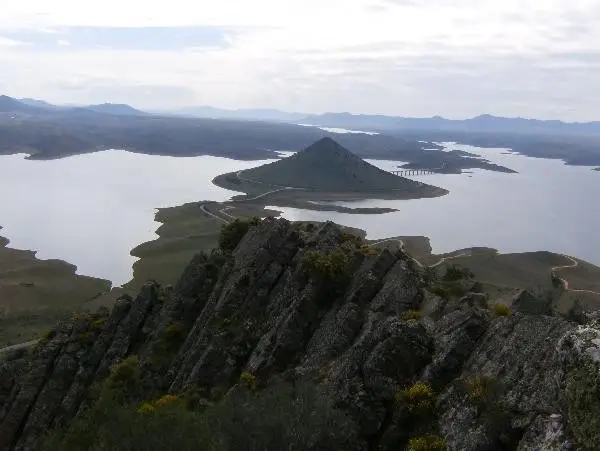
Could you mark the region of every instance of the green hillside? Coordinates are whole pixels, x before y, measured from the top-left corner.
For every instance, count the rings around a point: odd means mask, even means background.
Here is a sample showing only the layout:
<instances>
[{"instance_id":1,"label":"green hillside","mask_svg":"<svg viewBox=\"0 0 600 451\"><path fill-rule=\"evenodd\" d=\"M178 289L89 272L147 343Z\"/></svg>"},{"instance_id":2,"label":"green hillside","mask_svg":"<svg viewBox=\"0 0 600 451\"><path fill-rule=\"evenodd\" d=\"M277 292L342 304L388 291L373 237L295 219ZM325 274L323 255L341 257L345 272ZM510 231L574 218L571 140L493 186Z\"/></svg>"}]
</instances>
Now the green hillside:
<instances>
[{"instance_id":1,"label":"green hillside","mask_svg":"<svg viewBox=\"0 0 600 451\"><path fill-rule=\"evenodd\" d=\"M288 158L239 173L239 178L243 181L256 182L272 186L290 187L301 188L325 192L358 192L381 191L396 191L422 193L433 195L446 194L442 189L397 176L382 170L368 163L346 149L330 138L323 138L307 148Z\"/></svg>"}]
</instances>

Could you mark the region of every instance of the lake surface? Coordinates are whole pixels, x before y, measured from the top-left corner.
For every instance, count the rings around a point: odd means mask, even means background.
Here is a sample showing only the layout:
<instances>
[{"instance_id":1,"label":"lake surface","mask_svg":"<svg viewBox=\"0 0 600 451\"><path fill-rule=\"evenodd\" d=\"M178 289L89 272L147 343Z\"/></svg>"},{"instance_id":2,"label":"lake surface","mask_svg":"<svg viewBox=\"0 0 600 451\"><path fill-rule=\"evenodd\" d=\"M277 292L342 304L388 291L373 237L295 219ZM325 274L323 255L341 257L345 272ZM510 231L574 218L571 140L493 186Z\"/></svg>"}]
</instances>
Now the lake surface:
<instances>
[{"instance_id":1,"label":"lake surface","mask_svg":"<svg viewBox=\"0 0 600 451\"><path fill-rule=\"evenodd\" d=\"M441 143L449 150L460 150L477 154L493 162L517 170L517 175L475 169L471 174L445 175L437 174L408 177L450 190L448 195L439 198L398 201L374 200L335 203L350 207L381 207L394 208L400 211L379 215L355 215L331 212L311 211L287 208L283 209L283 216L292 220L298 219L320 221L329 220L367 230L370 240L402 235L424 235L430 237L433 251L439 253L475 246L493 247L503 252L516 252L546 250L575 256L600 265L600 213L595 196L600 195L600 175L588 167L567 166L560 160L537 159L515 154L506 149L486 149L450 143ZM398 161L369 161L383 169L392 170L398 166Z\"/></svg>"},{"instance_id":2,"label":"lake surface","mask_svg":"<svg viewBox=\"0 0 600 451\"><path fill-rule=\"evenodd\" d=\"M10 248L38 250L37 256L42 259L61 259L78 266L77 273L109 279L119 286L129 280L132 274L132 265L136 260L129 252L138 244L157 238L155 231L160 224L154 221L155 209L200 200L224 201L236 193L212 185L212 178L222 173L245 169L275 160L246 162L208 156L179 158L138 154L125 151L112 150L48 161L26 160L24 155L0 156L0 227L0 235L10 239Z\"/></svg>"},{"instance_id":3,"label":"lake surface","mask_svg":"<svg viewBox=\"0 0 600 451\"><path fill-rule=\"evenodd\" d=\"M236 194L212 185L211 180L217 175L260 165L271 160L249 162L213 157L180 158L144 155L114 150L48 161L26 160L23 155L0 156L0 225L4 227L0 233L11 240L10 247L36 250L41 259L60 258L78 266L78 273L109 279L118 286L130 279L134 259L129 253L136 245L156 238L155 208L173 206L192 201L207 200L223 201ZM400 235L425 235L430 237L434 251L439 253L472 246L490 246L505 252L543 250L566 253L600 265L600 215L595 197L600 191L600 173L585 167L566 166L558 160L536 159L513 154L504 149L483 149L460 145L448 145L448 149L458 149L479 154L492 161L519 171L516 175L474 169L473 174L416 176L410 178L449 189L451 194L440 198L403 201L365 201L343 204L358 207L392 207L400 211L381 215L354 215L293 209L280 209L288 219L329 220L365 229L371 239ZM383 169L395 169L400 163L396 161L370 161Z\"/></svg>"}]
</instances>

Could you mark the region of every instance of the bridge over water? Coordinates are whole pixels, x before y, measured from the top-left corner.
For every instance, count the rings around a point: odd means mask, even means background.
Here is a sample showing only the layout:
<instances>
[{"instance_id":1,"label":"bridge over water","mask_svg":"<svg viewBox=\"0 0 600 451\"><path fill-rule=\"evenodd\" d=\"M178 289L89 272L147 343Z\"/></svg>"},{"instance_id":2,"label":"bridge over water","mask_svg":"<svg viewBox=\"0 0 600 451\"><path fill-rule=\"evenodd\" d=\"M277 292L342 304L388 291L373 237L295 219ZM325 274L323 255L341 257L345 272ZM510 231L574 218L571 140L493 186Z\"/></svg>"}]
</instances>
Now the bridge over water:
<instances>
[{"instance_id":1,"label":"bridge over water","mask_svg":"<svg viewBox=\"0 0 600 451\"><path fill-rule=\"evenodd\" d=\"M425 175L434 174L438 173L438 171L443 171L446 167L446 163L442 163L442 166L437 168L421 169L405 169L393 171L389 172L393 174L399 176Z\"/></svg>"},{"instance_id":2,"label":"bridge over water","mask_svg":"<svg viewBox=\"0 0 600 451\"><path fill-rule=\"evenodd\" d=\"M434 170L428 169L404 169L406 170L390 171L390 172L395 175L400 176L423 175L434 174L435 172Z\"/></svg>"}]
</instances>

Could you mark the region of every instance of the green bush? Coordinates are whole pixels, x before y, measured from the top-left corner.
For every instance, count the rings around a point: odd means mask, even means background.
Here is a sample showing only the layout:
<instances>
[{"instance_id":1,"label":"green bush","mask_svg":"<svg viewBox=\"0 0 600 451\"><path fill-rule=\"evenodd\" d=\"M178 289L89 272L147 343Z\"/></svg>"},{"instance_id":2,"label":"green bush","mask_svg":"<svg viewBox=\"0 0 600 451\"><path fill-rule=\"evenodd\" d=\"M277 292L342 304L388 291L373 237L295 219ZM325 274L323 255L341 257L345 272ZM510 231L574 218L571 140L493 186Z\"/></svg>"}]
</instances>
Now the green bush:
<instances>
[{"instance_id":1,"label":"green bush","mask_svg":"<svg viewBox=\"0 0 600 451\"><path fill-rule=\"evenodd\" d=\"M443 277L443 280L449 282L461 280L467 280L473 278L473 275L468 268L460 268L456 265L452 265L447 267L446 271Z\"/></svg>"},{"instance_id":2,"label":"green bush","mask_svg":"<svg viewBox=\"0 0 600 451\"><path fill-rule=\"evenodd\" d=\"M316 251L309 251L302 257L302 265L309 273L314 278L321 283L321 290L317 299L319 303L327 304L333 300L343 292L351 278L351 261L349 256L341 249L336 249L328 254Z\"/></svg>"},{"instance_id":3,"label":"green bush","mask_svg":"<svg viewBox=\"0 0 600 451\"><path fill-rule=\"evenodd\" d=\"M432 411L435 405L436 396L431 386L423 381L419 381L409 387L401 390L396 395L396 399L400 404L406 406L412 413L427 413Z\"/></svg>"},{"instance_id":4,"label":"green bush","mask_svg":"<svg viewBox=\"0 0 600 451\"><path fill-rule=\"evenodd\" d=\"M159 400L138 405L123 405L111 398L106 398L74 420L66 431L54 431L44 442L43 451L161 451L165 450L190 451L270 451L320 449L355 449L357 427L344 413L337 409L325 394L315 385L298 383L295 387L290 384L279 384L263 391L254 391L245 389L233 390L218 403L208 407L201 413L186 410L184 405L171 396L163 402Z\"/></svg>"},{"instance_id":5,"label":"green bush","mask_svg":"<svg viewBox=\"0 0 600 451\"><path fill-rule=\"evenodd\" d=\"M340 234L340 239L342 244L345 243L349 243L353 245L355 247L360 247L362 243L362 238L359 236L353 233L345 231L341 231Z\"/></svg>"},{"instance_id":6,"label":"green bush","mask_svg":"<svg viewBox=\"0 0 600 451\"><path fill-rule=\"evenodd\" d=\"M109 375L105 380L103 384L102 396L111 396L124 402L129 399L135 397L139 388L139 384L141 375L139 363L137 356L130 356L111 367Z\"/></svg>"},{"instance_id":7,"label":"green bush","mask_svg":"<svg viewBox=\"0 0 600 451\"><path fill-rule=\"evenodd\" d=\"M255 217L247 220L236 219L232 222L227 224L222 227L219 238L219 245L220 249L226 252L230 252L234 250L242 239L246 234L251 226L257 225L261 222L259 218Z\"/></svg>"},{"instance_id":8,"label":"green bush","mask_svg":"<svg viewBox=\"0 0 600 451\"><path fill-rule=\"evenodd\" d=\"M584 450L596 450L600 440L600 373L598 368L594 365L584 365L571 371L567 378L567 399L569 419L569 424L578 443Z\"/></svg>"},{"instance_id":9,"label":"green bush","mask_svg":"<svg viewBox=\"0 0 600 451\"><path fill-rule=\"evenodd\" d=\"M181 322L174 322L165 328L164 333L164 338L167 343L172 344L176 344L182 341L185 337L186 333L186 329L185 325Z\"/></svg>"},{"instance_id":10,"label":"green bush","mask_svg":"<svg viewBox=\"0 0 600 451\"><path fill-rule=\"evenodd\" d=\"M407 447L407 451L446 451L447 447L445 439L441 437L434 435L427 436L417 437L410 439Z\"/></svg>"},{"instance_id":11,"label":"green bush","mask_svg":"<svg viewBox=\"0 0 600 451\"><path fill-rule=\"evenodd\" d=\"M255 390L257 386L257 380L256 376L251 373L247 371L245 371L241 373L239 381L242 384L248 388L252 390Z\"/></svg>"},{"instance_id":12,"label":"green bush","mask_svg":"<svg viewBox=\"0 0 600 451\"><path fill-rule=\"evenodd\" d=\"M346 274L349 269L349 258L344 251L340 249L336 249L328 254L317 251L308 251L303 258L303 264L311 273L314 276L326 279L334 279L339 276Z\"/></svg>"}]
</instances>

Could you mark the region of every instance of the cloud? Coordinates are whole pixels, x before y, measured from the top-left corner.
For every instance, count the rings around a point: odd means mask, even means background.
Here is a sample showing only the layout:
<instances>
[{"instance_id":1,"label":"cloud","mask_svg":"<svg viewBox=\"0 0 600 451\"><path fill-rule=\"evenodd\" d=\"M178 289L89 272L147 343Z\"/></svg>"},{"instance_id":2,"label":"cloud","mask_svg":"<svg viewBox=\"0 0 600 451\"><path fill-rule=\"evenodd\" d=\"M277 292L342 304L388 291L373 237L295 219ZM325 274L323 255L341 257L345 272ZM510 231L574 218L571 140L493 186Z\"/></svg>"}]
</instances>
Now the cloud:
<instances>
[{"instance_id":1,"label":"cloud","mask_svg":"<svg viewBox=\"0 0 600 451\"><path fill-rule=\"evenodd\" d=\"M223 107L273 107L297 111L348 111L410 115L463 117L486 113L584 120L598 119L597 107L593 103L600 80L600 2L593 0L566 2L562 0L506 0L499 2L460 0L345 0L253 0L223 0L207 6L182 0L104 1L96 6L67 0L6 0L0 19L0 35L11 41L31 43L26 46L2 46L0 68L9 92L24 96L37 95L65 101L120 96L158 107L200 103ZM72 80L83 87L77 90L62 88L56 82ZM162 87L144 98L145 87ZM71 46L57 45L65 39Z\"/></svg>"},{"instance_id":2,"label":"cloud","mask_svg":"<svg viewBox=\"0 0 600 451\"><path fill-rule=\"evenodd\" d=\"M15 47L19 46L26 45L26 43L22 42L6 37L0 36L0 48L6 48Z\"/></svg>"}]
</instances>

